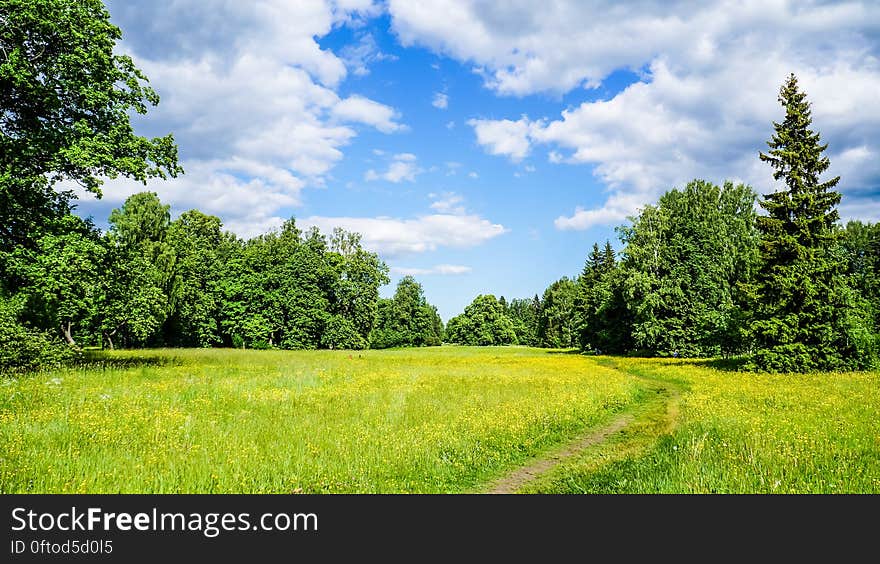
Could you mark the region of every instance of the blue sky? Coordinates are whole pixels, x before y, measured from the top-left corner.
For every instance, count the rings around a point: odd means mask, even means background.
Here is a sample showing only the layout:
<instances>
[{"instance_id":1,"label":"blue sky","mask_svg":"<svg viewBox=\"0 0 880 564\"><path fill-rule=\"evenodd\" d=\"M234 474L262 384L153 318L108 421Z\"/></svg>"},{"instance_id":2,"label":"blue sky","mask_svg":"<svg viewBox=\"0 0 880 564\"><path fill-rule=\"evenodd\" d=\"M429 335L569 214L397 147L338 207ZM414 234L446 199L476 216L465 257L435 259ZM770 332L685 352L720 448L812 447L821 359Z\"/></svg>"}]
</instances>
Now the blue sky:
<instances>
[{"instance_id":1,"label":"blue sky","mask_svg":"<svg viewBox=\"0 0 880 564\"><path fill-rule=\"evenodd\" d=\"M768 168L756 158L781 114L776 92L789 72L796 72L814 107L814 126L828 143L833 173L842 175L843 217L880 220L880 103L880 11L875 3L745 2L732 9L728 3L687 3L523 2L339 0L335 2L109 1L106 6L124 35L118 49L133 56L163 100L135 124L140 135L176 134L185 176L144 186L122 179L108 181L101 201L82 195L78 210L102 225L110 211L136 190L153 189L177 214L193 207L219 216L227 228L245 237L268 231L293 215L301 226L315 225L327 233L334 225L362 233L365 246L377 252L392 269L392 283L381 290L388 297L400 276L413 273L445 321L460 312L478 293L530 298L560 277L577 275L593 242L619 244L613 228L665 190L693 179L745 181L761 193L775 189Z\"/></svg>"}]
</instances>

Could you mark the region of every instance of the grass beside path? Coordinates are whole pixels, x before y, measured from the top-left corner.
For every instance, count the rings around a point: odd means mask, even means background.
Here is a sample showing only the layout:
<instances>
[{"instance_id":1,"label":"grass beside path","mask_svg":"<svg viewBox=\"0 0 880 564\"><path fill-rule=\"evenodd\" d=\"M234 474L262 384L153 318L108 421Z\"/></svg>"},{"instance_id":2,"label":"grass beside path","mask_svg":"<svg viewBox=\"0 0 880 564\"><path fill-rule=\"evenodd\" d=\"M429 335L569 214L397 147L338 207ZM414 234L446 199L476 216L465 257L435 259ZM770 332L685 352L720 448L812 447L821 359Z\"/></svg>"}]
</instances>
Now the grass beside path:
<instances>
[{"instance_id":1,"label":"grass beside path","mask_svg":"<svg viewBox=\"0 0 880 564\"><path fill-rule=\"evenodd\" d=\"M511 490L530 493L880 493L880 372L797 375L754 374L720 370L706 361L590 357L522 347L479 348L447 347L357 352L320 351L156 350L103 353L87 366L0 380L0 493L289 493L379 492L448 493L483 491L512 474L532 470L509 484ZM627 425L601 432L623 416Z\"/></svg>"},{"instance_id":2,"label":"grass beside path","mask_svg":"<svg viewBox=\"0 0 880 564\"><path fill-rule=\"evenodd\" d=\"M606 364L679 393L677 400L641 404L633 423L621 433L567 461L520 490L525 493L860 493L880 493L880 390L879 372L796 375L772 375L719 371L700 361L644 359L603 359Z\"/></svg>"},{"instance_id":3,"label":"grass beside path","mask_svg":"<svg viewBox=\"0 0 880 564\"><path fill-rule=\"evenodd\" d=\"M330 351L150 350L102 354L86 367L0 381L0 492L250 493L327 492L464 492L605 420L631 403L641 388L634 378L582 356L515 347L493 348L443 347L360 352Z\"/></svg>"}]
</instances>

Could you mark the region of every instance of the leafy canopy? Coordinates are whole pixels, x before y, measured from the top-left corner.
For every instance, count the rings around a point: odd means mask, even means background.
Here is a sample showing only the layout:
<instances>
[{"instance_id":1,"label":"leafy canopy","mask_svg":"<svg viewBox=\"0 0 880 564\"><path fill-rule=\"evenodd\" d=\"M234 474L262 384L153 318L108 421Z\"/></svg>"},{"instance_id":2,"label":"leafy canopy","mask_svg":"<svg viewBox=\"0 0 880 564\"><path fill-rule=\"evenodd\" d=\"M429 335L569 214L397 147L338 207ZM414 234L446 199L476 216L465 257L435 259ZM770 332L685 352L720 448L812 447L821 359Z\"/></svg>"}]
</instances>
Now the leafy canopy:
<instances>
[{"instance_id":1,"label":"leafy canopy","mask_svg":"<svg viewBox=\"0 0 880 564\"><path fill-rule=\"evenodd\" d=\"M144 114L159 102L158 94L147 85L147 77L137 68L130 57L114 53L115 44L121 37L121 30L110 22L110 16L101 0L0 0L0 226L0 252L18 244L31 244L36 230L45 228L46 220L56 218L67 211L66 202L74 197L72 191L54 191L51 186L62 180L72 181L100 197L102 179L124 176L143 182L152 177L172 177L182 172L172 134L151 139L135 135L130 120L131 113Z\"/></svg>"}]
</instances>

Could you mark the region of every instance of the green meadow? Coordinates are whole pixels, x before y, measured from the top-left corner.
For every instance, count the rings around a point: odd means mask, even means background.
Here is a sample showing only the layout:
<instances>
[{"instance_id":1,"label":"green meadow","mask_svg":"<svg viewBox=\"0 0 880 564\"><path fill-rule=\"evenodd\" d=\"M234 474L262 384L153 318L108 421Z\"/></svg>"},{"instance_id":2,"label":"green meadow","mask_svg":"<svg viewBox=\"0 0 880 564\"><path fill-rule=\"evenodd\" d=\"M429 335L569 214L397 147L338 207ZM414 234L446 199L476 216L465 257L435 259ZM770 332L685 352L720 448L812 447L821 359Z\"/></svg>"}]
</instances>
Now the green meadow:
<instances>
[{"instance_id":1,"label":"green meadow","mask_svg":"<svg viewBox=\"0 0 880 564\"><path fill-rule=\"evenodd\" d=\"M772 375L725 371L706 361L585 356L572 351L508 347L444 347L356 351L265 351L214 349L161 349L96 353L82 366L0 379L0 493L466 493L483 491L496 480L623 416L629 422L622 430L570 456L519 491L533 493L878 493L880 484L880 372Z\"/></svg>"}]
</instances>

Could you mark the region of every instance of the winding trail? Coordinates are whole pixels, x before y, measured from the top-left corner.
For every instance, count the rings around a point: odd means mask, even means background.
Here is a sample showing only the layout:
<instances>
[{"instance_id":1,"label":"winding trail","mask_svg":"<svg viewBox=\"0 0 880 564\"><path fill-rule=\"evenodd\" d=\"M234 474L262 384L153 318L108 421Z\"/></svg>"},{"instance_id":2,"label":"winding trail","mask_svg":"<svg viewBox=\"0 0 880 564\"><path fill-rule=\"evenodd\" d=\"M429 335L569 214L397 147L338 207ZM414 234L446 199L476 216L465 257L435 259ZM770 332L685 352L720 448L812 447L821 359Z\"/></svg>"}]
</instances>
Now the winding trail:
<instances>
[{"instance_id":1,"label":"winding trail","mask_svg":"<svg viewBox=\"0 0 880 564\"><path fill-rule=\"evenodd\" d=\"M492 494L507 494L514 493L522 486L548 471L557 465L587 448L605 440L610 436L620 431L629 425L633 419L633 415L627 413L616 418L607 425L584 436L567 445L545 458L538 459L526 466L517 469L493 483L485 493Z\"/></svg>"},{"instance_id":2,"label":"winding trail","mask_svg":"<svg viewBox=\"0 0 880 564\"><path fill-rule=\"evenodd\" d=\"M629 409L598 429L590 429L586 435L580 437L545 456L534 460L525 466L517 468L488 485L483 491L487 494L511 494L517 492L521 487L553 469L558 465L591 447L599 444L642 419ZM633 377L638 378L647 384L646 388L656 393L653 397L649 396L640 406L644 407L661 402L664 404L662 418L663 434L672 433L676 426L679 413L679 403L681 390L671 382L664 382L639 374L627 373Z\"/></svg>"}]
</instances>

